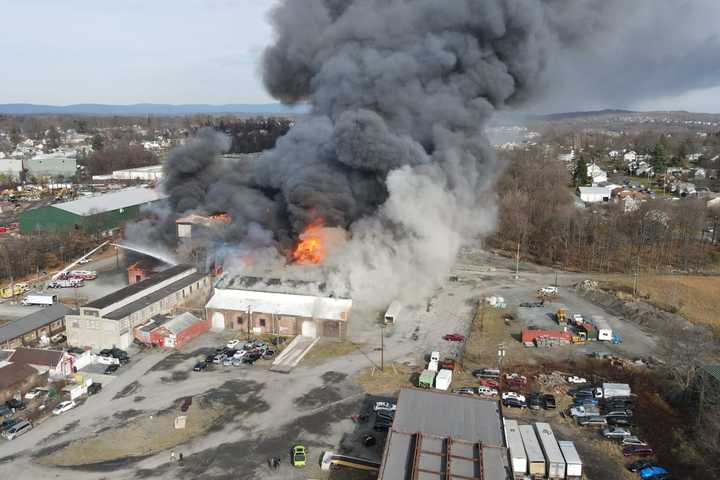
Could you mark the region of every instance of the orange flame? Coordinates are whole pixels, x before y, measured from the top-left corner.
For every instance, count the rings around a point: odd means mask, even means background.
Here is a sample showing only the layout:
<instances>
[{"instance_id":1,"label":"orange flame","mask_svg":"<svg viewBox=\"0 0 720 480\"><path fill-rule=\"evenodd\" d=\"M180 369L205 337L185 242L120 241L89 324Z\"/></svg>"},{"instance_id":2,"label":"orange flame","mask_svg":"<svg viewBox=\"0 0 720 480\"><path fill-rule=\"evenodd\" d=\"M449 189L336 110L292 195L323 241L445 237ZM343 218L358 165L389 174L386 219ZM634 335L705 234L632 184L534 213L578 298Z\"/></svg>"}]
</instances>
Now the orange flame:
<instances>
[{"instance_id":1,"label":"orange flame","mask_svg":"<svg viewBox=\"0 0 720 480\"><path fill-rule=\"evenodd\" d=\"M321 230L323 225L321 221L316 221L306 227L304 231L299 235L300 241L292 253L292 257L295 262L301 264L317 264L321 262L325 255L325 247L321 235Z\"/></svg>"}]
</instances>

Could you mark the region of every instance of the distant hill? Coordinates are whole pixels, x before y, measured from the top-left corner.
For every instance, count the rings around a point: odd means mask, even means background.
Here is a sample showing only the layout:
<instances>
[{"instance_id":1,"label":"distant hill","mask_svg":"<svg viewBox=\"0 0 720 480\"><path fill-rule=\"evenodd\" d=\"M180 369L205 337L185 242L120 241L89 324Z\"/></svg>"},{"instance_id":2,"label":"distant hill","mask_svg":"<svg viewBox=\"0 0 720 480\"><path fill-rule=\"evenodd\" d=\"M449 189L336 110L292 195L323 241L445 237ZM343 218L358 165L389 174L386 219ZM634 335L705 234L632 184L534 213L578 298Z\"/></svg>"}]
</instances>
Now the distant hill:
<instances>
[{"instance_id":1,"label":"distant hill","mask_svg":"<svg viewBox=\"0 0 720 480\"><path fill-rule=\"evenodd\" d=\"M308 110L307 106L289 107L279 103L267 104L233 104L221 105L199 104L186 104L182 105L146 103L127 105L87 104L78 104L63 106L42 105L21 103L15 104L0 104L0 114L31 115L53 114L58 115L87 115L108 116L117 115L122 116L155 115L165 116L201 114L269 114L273 115L306 113Z\"/></svg>"}]
</instances>

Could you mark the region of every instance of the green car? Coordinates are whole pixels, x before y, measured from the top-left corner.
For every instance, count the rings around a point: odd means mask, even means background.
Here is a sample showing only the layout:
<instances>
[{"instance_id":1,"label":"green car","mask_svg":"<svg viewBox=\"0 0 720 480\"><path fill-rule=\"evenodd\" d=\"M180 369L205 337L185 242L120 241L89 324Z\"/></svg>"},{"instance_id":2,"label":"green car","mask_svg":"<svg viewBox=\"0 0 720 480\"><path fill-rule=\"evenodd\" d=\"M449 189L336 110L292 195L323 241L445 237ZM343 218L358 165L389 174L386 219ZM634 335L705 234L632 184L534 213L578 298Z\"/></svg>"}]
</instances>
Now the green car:
<instances>
[{"instance_id":1,"label":"green car","mask_svg":"<svg viewBox=\"0 0 720 480\"><path fill-rule=\"evenodd\" d=\"M304 467L306 464L306 449L303 445L297 444L292 449L292 462L293 466L298 467Z\"/></svg>"}]
</instances>

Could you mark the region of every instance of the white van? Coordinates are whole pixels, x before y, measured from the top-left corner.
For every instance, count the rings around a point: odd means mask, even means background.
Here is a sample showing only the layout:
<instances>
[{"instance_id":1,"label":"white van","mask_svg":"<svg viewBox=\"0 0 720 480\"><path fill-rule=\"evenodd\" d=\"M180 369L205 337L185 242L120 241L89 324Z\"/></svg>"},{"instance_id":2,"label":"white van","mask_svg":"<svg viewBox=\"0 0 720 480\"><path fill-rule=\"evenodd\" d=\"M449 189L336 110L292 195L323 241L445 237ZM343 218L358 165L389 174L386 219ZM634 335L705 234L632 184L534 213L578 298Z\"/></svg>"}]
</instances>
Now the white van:
<instances>
[{"instance_id":1,"label":"white van","mask_svg":"<svg viewBox=\"0 0 720 480\"><path fill-rule=\"evenodd\" d=\"M17 437L26 433L32 429L32 425L29 421L25 420L21 420L20 422L14 425L7 430L2 433L3 437L4 437L8 440L12 440Z\"/></svg>"}]
</instances>

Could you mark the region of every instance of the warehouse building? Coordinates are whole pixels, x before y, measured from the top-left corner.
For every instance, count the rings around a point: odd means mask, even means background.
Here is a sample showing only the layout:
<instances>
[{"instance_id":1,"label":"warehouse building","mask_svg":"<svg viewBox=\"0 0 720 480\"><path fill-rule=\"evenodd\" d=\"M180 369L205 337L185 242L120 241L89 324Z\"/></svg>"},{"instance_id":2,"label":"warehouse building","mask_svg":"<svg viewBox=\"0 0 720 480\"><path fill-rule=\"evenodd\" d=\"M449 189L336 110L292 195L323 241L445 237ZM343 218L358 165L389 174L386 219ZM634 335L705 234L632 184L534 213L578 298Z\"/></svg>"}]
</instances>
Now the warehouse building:
<instances>
[{"instance_id":1,"label":"warehouse building","mask_svg":"<svg viewBox=\"0 0 720 480\"><path fill-rule=\"evenodd\" d=\"M7 349L13 349L24 346L32 346L42 342L45 343L54 335L64 332L65 328L65 324L64 319L66 315L77 314L77 311L65 305L58 303L8 323L0 327L0 348Z\"/></svg>"},{"instance_id":2,"label":"warehouse building","mask_svg":"<svg viewBox=\"0 0 720 480\"><path fill-rule=\"evenodd\" d=\"M113 192L28 210L19 215L20 232L24 234L41 231L63 231L82 230L89 233L111 234L126 222L134 220L139 216L141 207L163 200L167 196L152 189L139 187L125 189Z\"/></svg>"},{"instance_id":3,"label":"warehouse building","mask_svg":"<svg viewBox=\"0 0 720 480\"><path fill-rule=\"evenodd\" d=\"M256 334L269 333L286 336L300 335L314 337L344 338L347 334L348 316L352 306L352 300L343 292L329 292L324 283L307 280L285 279L249 276L236 276L226 275L216 283L213 295L206 306L207 316L213 329L227 329L245 331Z\"/></svg>"},{"instance_id":4,"label":"warehouse building","mask_svg":"<svg viewBox=\"0 0 720 480\"><path fill-rule=\"evenodd\" d=\"M47 154L39 154L29 159L25 160L24 167L28 172L28 174L38 179L57 178L71 178L75 176L77 172L76 152L56 152Z\"/></svg>"},{"instance_id":5,"label":"warehouse building","mask_svg":"<svg viewBox=\"0 0 720 480\"><path fill-rule=\"evenodd\" d=\"M154 317L147 323L135 329L135 338L144 343L169 348L179 348L198 336L208 331L210 327L209 321L205 319L199 318L188 311L174 317L170 315L158 315Z\"/></svg>"},{"instance_id":6,"label":"warehouse building","mask_svg":"<svg viewBox=\"0 0 720 480\"><path fill-rule=\"evenodd\" d=\"M149 166L113 171L111 177L114 180L127 180L156 181L162 180L163 174L163 165L152 165L154 166Z\"/></svg>"},{"instance_id":7,"label":"warehouse building","mask_svg":"<svg viewBox=\"0 0 720 480\"><path fill-rule=\"evenodd\" d=\"M145 324L153 317L159 314L168 314L177 307L191 303L205 304L211 287L210 276L199 272L191 265L177 265L101 298L82 306L78 315L66 315L66 332L68 345L80 347L89 347L97 350L114 347L127 348L132 341L135 327Z\"/></svg>"},{"instance_id":8,"label":"warehouse building","mask_svg":"<svg viewBox=\"0 0 720 480\"><path fill-rule=\"evenodd\" d=\"M393 423L388 434L378 480L392 480L412 478L441 480L451 478L460 478L468 480L507 480L508 464L499 405L497 401L483 400L467 396L421 389L407 388L401 390Z\"/></svg>"}]
</instances>

